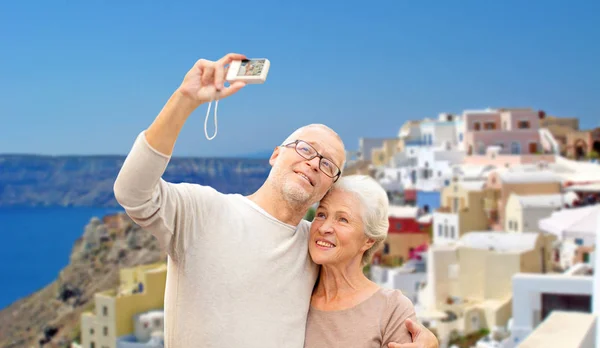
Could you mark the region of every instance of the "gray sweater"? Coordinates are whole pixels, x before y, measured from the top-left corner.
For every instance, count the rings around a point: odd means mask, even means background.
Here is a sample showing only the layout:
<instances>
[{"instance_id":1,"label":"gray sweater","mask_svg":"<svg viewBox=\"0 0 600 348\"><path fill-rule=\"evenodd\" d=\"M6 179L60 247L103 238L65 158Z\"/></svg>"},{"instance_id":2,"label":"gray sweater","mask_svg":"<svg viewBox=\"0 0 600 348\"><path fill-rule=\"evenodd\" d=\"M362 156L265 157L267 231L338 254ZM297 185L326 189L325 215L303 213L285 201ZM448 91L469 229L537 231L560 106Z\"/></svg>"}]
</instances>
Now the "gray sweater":
<instances>
[{"instance_id":1,"label":"gray sweater","mask_svg":"<svg viewBox=\"0 0 600 348\"><path fill-rule=\"evenodd\" d=\"M297 226L288 225L277 220L247 198L237 194L222 194L207 186L185 183L176 184L167 182L161 178L171 157L154 150L147 142L143 131L137 138L119 173L114 186L116 198L134 221L157 238L161 246L168 254L168 268L164 303L165 315L165 348L212 347L239 347L250 348L281 347L300 348L304 346L305 329L312 290L318 274L318 268L310 259L307 246L310 224L304 220Z\"/></svg>"}]
</instances>

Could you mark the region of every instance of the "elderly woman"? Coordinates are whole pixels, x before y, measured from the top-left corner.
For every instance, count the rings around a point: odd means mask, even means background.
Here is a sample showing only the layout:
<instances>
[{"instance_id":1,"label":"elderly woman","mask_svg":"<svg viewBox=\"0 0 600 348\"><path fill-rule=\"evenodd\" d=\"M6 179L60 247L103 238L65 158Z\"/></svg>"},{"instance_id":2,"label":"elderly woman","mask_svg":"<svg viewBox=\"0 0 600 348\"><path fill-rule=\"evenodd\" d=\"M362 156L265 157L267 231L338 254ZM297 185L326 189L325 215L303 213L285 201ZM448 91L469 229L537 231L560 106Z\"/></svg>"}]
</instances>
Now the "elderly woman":
<instances>
[{"instance_id":1,"label":"elderly woman","mask_svg":"<svg viewBox=\"0 0 600 348\"><path fill-rule=\"evenodd\" d=\"M367 176L354 175L340 178L322 200L315 213L310 232L309 249L312 260L321 266L319 278L313 292L308 317L306 332L305 347L309 348L324 347L387 347L391 343L411 343L411 336L405 324L406 319L416 320L414 308L410 300L398 290L383 289L363 275L363 267L370 262L373 255L386 238L389 224L388 219L388 199L386 193L376 181Z\"/></svg>"}]
</instances>

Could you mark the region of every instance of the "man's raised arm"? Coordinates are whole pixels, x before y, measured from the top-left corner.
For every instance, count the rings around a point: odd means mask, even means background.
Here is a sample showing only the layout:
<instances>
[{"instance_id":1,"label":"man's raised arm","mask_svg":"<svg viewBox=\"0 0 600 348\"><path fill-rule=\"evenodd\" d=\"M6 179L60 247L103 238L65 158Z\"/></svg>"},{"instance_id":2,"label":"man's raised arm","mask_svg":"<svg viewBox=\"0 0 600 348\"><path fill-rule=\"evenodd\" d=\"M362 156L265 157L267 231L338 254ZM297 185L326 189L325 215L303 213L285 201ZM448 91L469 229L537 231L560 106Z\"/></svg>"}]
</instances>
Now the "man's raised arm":
<instances>
[{"instance_id":1,"label":"man's raised arm","mask_svg":"<svg viewBox=\"0 0 600 348\"><path fill-rule=\"evenodd\" d=\"M217 97L221 99L228 97L241 89L245 83L237 82L226 88L223 86L228 64L233 60L244 59L245 55L229 54L215 62L200 59L186 75L182 83L172 95L149 128L139 134L116 179L114 186L114 193L117 200L125 209L127 213L135 222L149 230L158 238L161 245L169 250L171 237L175 232L175 228L186 224L185 217L190 216L183 209L192 209L194 196L189 185L182 184L176 185L168 183L161 178L171 157L175 143L186 120L197 107Z\"/></svg>"}]
</instances>

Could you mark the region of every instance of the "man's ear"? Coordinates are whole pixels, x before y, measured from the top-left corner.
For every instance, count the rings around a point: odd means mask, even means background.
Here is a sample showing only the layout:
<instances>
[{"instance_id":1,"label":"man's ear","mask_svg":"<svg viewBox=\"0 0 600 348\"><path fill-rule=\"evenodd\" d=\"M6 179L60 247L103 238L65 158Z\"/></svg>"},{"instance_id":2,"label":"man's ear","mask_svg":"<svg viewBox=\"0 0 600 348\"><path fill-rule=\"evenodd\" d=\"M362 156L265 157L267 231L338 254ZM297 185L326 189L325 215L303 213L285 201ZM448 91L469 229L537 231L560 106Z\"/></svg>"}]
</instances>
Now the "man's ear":
<instances>
[{"instance_id":1,"label":"man's ear","mask_svg":"<svg viewBox=\"0 0 600 348\"><path fill-rule=\"evenodd\" d=\"M280 147L278 145L274 150L269 160L270 165L273 166L278 156L280 151Z\"/></svg>"}]
</instances>

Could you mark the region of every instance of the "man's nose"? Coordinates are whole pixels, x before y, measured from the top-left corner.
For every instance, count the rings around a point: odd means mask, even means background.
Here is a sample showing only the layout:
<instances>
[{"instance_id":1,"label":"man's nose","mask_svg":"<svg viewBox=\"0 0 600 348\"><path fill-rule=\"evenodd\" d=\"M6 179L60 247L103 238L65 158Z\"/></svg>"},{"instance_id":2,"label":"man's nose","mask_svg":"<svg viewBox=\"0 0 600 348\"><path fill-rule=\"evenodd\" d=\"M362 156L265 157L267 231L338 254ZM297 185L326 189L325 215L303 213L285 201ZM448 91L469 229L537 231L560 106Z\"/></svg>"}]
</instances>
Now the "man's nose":
<instances>
[{"instance_id":1,"label":"man's nose","mask_svg":"<svg viewBox=\"0 0 600 348\"><path fill-rule=\"evenodd\" d=\"M306 161L307 163L313 170L318 171L320 164L320 159L319 157L315 157L315 158Z\"/></svg>"}]
</instances>

